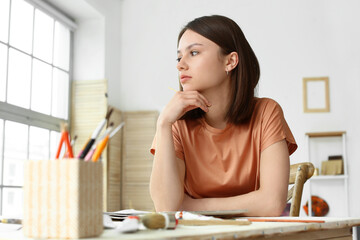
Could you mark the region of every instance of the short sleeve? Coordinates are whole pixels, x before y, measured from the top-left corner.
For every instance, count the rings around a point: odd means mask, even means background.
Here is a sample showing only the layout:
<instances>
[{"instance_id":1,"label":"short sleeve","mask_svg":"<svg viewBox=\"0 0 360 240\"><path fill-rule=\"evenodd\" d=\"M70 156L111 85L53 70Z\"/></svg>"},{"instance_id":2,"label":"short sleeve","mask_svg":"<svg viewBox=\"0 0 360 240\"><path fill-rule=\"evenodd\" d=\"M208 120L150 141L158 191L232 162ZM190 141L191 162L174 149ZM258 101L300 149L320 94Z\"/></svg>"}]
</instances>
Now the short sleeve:
<instances>
[{"instance_id":1,"label":"short sleeve","mask_svg":"<svg viewBox=\"0 0 360 240\"><path fill-rule=\"evenodd\" d=\"M275 101L269 99L263 110L262 115L261 132L262 130L261 151L262 151L271 145L275 143L284 139L286 140L290 156L297 149L297 145L294 138L292 133L284 117L283 111L279 104Z\"/></svg>"},{"instance_id":2,"label":"short sleeve","mask_svg":"<svg viewBox=\"0 0 360 240\"><path fill-rule=\"evenodd\" d=\"M179 132L179 126L176 121L176 123L172 126L173 139L175 151L176 157L182 160L184 160L184 153L181 138ZM156 149L156 136L155 136L152 143L150 150L151 155L155 155Z\"/></svg>"}]
</instances>

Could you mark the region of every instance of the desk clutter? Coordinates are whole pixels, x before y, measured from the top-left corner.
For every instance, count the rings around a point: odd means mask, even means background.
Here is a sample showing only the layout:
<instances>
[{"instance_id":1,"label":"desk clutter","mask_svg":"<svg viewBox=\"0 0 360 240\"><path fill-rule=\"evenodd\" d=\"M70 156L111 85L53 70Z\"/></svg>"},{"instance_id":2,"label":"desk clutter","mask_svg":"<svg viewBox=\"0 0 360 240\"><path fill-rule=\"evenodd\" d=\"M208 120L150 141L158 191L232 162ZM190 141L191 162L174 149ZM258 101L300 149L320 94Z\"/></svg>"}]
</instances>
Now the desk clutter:
<instances>
[{"instance_id":1,"label":"desk clutter","mask_svg":"<svg viewBox=\"0 0 360 240\"><path fill-rule=\"evenodd\" d=\"M110 123L102 136L99 135L108 122L112 110L109 110L106 116L98 125L85 145L75 158L72 149L76 137L71 141L66 124L61 125L61 136L55 159L49 160L29 160L25 162L24 195L23 233L26 237L37 238L78 238L99 236L103 231L103 166L101 161L99 161L101 154L110 138L120 130L124 124L122 123L113 130L113 124ZM61 150L65 144L65 151ZM62 152L64 152L62 159L60 156Z\"/></svg>"},{"instance_id":2,"label":"desk clutter","mask_svg":"<svg viewBox=\"0 0 360 240\"><path fill-rule=\"evenodd\" d=\"M179 211L175 212L146 212L129 209L111 213L111 212L104 213L104 226L108 228L114 229L119 233L134 233L143 230L147 230L147 233L152 230L175 230L178 225L187 226L217 226L221 225L234 226L245 226L250 225L254 222L272 222L295 223L325 223L325 221L321 219L285 217L258 217L248 218L243 216L243 214L246 210L214 211L201 211L202 215L198 212ZM119 216L121 216L121 221L119 221ZM228 216L232 216L232 218L228 218Z\"/></svg>"},{"instance_id":3,"label":"desk clutter","mask_svg":"<svg viewBox=\"0 0 360 240\"><path fill-rule=\"evenodd\" d=\"M212 216L199 214L195 212L180 211L176 212L161 212L157 213L153 212L147 212L132 210L124 210L119 212L111 213L104 213L104 225L108 228L113 228L120 233L129 233L147 229L153 230L162 229L175 229L177 225L194 226L224 225L248 225L252 222L245 218L237 219L225 219ZM232 213L237 212L235 211L231 211ZM121 221L118 221L120 217ZM241 211L242 213L245 211ZM109 221L112 219L113 221Z\"/></svg>"},{"instance_id":4,"label":"desk clutter","mask_svg":"<svg viewBox=\"0 0 360 240\"><path fill-rule=\"evenodd\" d=\"M114 125L111 121L109 124L109 119L114 109L110 108L106 115L104 119L100 121L95 129L80 151L77 155L77 158L81 160L94 162L98 161L108 142L124 125L124 122L120 123L115 129ZM59 159L61 153L62 147L64 144L66 149L63 158L73 158L74 156L73 149L72 149L77 137L76 135L70 142L70 136L67 128L67 124L61 124L61 136L55 159ZM100 135L103 129L108 123L108 125L104 133Z\"/></svg>"}]
</instances>

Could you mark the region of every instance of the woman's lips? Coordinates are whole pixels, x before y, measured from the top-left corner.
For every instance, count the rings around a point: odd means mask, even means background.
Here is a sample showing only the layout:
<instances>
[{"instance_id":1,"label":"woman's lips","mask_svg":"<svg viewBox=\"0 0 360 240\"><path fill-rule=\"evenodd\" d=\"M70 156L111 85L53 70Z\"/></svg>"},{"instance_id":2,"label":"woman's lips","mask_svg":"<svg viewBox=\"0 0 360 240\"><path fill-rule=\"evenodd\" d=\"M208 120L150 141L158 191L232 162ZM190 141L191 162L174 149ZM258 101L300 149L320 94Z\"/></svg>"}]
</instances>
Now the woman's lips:
<instances>
[{"instance_id":1,"label":"woman's lips","mask_svg":"<svg viewBox=\"0 0 360 240\"><path fill-rule=\"evenodd\" d=\"M190 79L191 79L191 76L183 75L181 75L180 80L181 83L184 83Z\"/></svg>"}]
</instances>

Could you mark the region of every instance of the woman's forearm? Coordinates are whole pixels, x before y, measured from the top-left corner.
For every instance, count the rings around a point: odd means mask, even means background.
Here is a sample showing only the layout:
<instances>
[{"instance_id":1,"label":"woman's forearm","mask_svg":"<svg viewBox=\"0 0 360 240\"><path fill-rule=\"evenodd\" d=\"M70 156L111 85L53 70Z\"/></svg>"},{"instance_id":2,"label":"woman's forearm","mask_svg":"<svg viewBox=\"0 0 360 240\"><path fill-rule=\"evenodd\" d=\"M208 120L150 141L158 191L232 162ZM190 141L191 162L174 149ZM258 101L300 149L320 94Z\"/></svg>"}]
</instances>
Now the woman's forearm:
<instances>
[{"instance_id":1,"label":"woman's forearm","mask_svg":"<svg viewBox=\"0 0 360 240\"><path fill-rule=\"evenodd\" d=\"M169 124L158 123L156 135L156 149L150 181L150 193L156 209L158 211L174 211L178 210L183 200L184 194L183 185L184 171L185 171L183 167L179 166L179 160L176 158L172 133L172 126Z\"/></svg>"},{"instance_id":2,"label":"woman's forearm","mask_svg":"<svg viewBox=\"0 0 360 240\"><path fill-rule=\"evenodd\" d=\"M243 215L248 216L280 216L284 209L286 204L286 200L283 196L275 195L272 193L267 194L259 190L246 194L237 196L222 198L211 198L193 199L188 196L185 196L181 209L185 211L208 211L231 210L238 210L243 209L248 211Z\"/></svg>"},{"instance_id":3,"label":"woman's forearm","mask_svg":"<svg viewBox=\"0 0 360 240\"><path fill-rule=\"evenodd\" d=\"M156 209L158 211L174 211L179 209L182 203L184 195L184 186L185 166L184 162L176 158L172 132L172 125L188 111L198 108L200 108L207 113L209 105L211 105L204 96L197 91L177 91L159 116L157 124L156 139L156 149L151 177L150 180L150 193Z\"/></svg>"}]
</instances>

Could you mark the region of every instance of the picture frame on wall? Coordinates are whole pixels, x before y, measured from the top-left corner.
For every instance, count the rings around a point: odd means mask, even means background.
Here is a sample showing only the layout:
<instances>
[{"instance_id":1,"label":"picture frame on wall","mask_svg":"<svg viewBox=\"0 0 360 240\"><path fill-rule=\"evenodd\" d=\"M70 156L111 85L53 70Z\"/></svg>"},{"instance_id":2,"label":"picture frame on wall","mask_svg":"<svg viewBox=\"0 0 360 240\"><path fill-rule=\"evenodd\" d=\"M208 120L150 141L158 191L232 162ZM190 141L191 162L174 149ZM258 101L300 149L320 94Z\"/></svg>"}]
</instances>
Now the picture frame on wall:
<instances>
[{"instance_id":1,"label":"picture frame on wall","mask_svg":"<svg viewBox=\"0 0 360 240\"><path fill-rule=\"evenodd\" d=\"M329 93L329 77L309 77L307 78L303 78L303 105L305 113L326 112L330 112Z\"/></svg>"}]
</instances>

